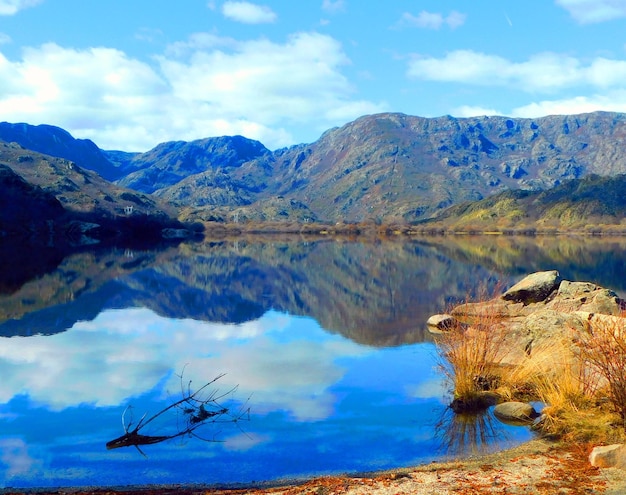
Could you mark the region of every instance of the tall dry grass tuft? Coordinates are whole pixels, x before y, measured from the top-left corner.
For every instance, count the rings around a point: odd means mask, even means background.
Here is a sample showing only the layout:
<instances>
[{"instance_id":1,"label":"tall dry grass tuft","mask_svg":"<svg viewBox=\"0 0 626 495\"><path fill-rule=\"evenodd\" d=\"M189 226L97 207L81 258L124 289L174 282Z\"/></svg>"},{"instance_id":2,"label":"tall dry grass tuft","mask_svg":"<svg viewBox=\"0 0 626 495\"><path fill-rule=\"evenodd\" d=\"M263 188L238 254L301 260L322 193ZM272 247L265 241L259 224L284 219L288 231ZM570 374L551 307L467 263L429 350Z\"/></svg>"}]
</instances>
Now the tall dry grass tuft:
<instances>
[{"instance_id":1,"label":"tall dry grass tuft","mask_svg":"<svg viewBox=\"0 0 626 495\"><path fill-rule=\"evenodd\" d=\"M592 321L590 334L581 342L581 352L589 366L603 379L601 383L607 391L609 400L615 411L620 417L622 424L626 429L626 319L622 317L607 317L598 314Z\"/></svg>"},{"instance_id":2,"label":"tall dry grass tuft","mask_svg":"<svg viewBox=\"0 0 626 495\"><path fill-rule=\"evenodd\" d=\"M585 356L573 342L577 340L572 332L572 337L553 338L533 347L533 353L502 374L502 385L497 392L504 400L529 399L545 404L542 414L541 432L546 436L561 437L568 436L582 441L605 436L607 432L603 430L602 425L612 422L597 407L597 397L600 377L596 370L589 366Z\"/></svg>"},{"instance_id":3,"label":"tall dry grass tuft","mask_svg":"<svg viewBox=\"0 0 626 495\"><path fill-rule=\"evenodd\" d=\"M501 364L509 351L509 347L506 342L506 331L499 318L487 307L473 317L471 325L458 322L451 328L436 338L436 342L440 360L440 367L450 382L454 398L451 406L455 412L469 412L483 409L493 403L494 395L487 392L494 390L499 385Z\"/></svg>"}]
</instances>

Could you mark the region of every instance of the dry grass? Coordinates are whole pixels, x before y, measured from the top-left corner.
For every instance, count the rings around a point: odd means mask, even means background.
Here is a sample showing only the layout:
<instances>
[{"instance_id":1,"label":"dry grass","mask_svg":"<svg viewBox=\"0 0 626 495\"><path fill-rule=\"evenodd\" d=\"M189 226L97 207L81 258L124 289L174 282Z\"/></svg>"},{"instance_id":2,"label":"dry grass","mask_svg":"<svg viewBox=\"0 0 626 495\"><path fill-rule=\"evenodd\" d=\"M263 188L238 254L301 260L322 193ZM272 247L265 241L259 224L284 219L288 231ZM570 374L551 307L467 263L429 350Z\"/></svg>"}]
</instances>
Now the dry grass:
<instances>
[{"instance_id":1,"label":"dry grass","mask_svg":"<svg viewBox=\"0 0 626 495\"><path fill-rule=\"evenodd\" d=\"M589 334L583 334L571 329L571 334L562 338L555 338L533 347L531 354L511 365L502 364L515 341L507 334L507 326L495 315L490 313L488 303L469 328L459 324L437 339L439 353L442 359L442 368L450 381L455 396L451 406L455 412L465 412L486 407L493 401L520 400L541 402L545 404L538 430L548 437L567 438L578 442L601 441L622 441L626 436L626 318L600 319L592 325Z\"/></svg>"},{"instance_id":2,"label":"dry grass","mask_svg":"<svg viewBox=\"0 0 626 495\"><path fill-rule=\"evenodd\" d=\"M487 307L472 318L471 326L458 322L436 339L436 343L440 358L440 367L449 381L453 391L454 399L452 406L457 412L470 412L485 408L492 400L492 395L485 393L496 389L500 382L501 364L509 352L509 348L506 344L507 335L506 330L499 318Z\"/></svg>"},{"instance_id":3,"label":"dry grass","mask_svg":"<svg viewBox=\"0 0 626 495\"><path fill-rule=\"evenodd\" d=\"M620 416L622 424L626 428L626 318L612 318L610 319L600 319L592 324L592 331L581 343L581 354L590 368L596 371L604 381L608 394L608 398L616 413Z\"/></svg>"}]
</instances>

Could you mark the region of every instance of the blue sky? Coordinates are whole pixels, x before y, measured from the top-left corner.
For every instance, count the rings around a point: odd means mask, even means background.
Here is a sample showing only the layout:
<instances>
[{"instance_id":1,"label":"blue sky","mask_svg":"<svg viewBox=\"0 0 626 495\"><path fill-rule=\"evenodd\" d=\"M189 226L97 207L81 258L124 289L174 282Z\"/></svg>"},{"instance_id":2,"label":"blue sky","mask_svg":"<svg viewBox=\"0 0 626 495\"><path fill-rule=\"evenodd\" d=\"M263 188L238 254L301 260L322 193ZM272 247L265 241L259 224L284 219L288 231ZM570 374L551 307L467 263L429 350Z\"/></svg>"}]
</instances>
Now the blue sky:
<instances>
[{"instance_id":1,"label":"blue sky","mask_svg":"<svg viewBox=\"0 0 626 495\"><path fill-rule=\"evenodd\" d=\"M326 129L344 124L362 115L390 111L429 117L448 114L460 117L493 114L521 117L579 113L597 110L626 111L626 0L482 0L478 1L442 0L244 0L106 0L0 0L0 121L46 123L63 127L77 137L93 139L101 148L143 152L164 141L239 134L258 140L271 149L316 140Z\"/></svg>"}]
</instances>

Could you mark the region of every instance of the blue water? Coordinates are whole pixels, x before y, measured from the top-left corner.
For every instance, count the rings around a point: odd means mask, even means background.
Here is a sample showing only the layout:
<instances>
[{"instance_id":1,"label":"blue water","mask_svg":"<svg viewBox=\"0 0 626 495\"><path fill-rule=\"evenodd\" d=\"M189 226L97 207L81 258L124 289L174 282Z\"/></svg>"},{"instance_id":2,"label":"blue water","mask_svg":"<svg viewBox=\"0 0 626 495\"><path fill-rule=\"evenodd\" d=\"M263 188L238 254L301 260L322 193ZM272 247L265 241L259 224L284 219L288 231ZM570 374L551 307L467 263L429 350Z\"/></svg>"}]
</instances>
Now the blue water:
<instances>
[{"instance_id":1,"label":"blue water","mask_svg":"<svg viewBox=\"0 0 626 495\"><path fill-rule=\"evenodd\" d=\"M368 347L324 330L313 318L292 316L271 310L258 319L237 325L161 317L145 307L102 311L93 321L79 321L66 331L48 336L0 338L0 487L33 487L170 483L232 484L334 473L369 471L423 463L444 457L450 450L450 435L441 438L441 429L446 430L447 388L438 369L435 348L430 342L387 348ZM145 456L132 446L108 451L104 444L124 433L122 422L132 412L135 422L146 412L148 417L180 397L181 373L186 384L191 379L192 389L222 374L226 374L214 384L220 392L237 388L224 399L232 411L251 409L237 424L205 425L199 432L211 443L194 438L177 439L140 447ZM490 423L488 433L499 440L485 448L496 449L528 438L529 430ZM164 419L146 427L145 435L166 435L177 429L175 421Z\"/></svg>"}]
</instances>

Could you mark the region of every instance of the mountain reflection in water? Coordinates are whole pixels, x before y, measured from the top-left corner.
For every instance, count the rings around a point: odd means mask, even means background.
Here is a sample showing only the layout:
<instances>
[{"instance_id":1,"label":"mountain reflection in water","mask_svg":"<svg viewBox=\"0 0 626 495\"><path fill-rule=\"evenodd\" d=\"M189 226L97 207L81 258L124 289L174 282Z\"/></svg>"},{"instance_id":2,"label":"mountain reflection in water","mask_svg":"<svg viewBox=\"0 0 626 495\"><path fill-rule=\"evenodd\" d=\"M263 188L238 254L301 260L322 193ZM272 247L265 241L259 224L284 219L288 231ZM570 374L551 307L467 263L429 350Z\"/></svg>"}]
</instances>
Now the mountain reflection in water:
<instances>
[{"instance_id":1,"label":"mountain reflection in water","mask_svg":"<svg viewBox=\"0 0 626 495\"><path fill-rule=\"evenodd\" d=\"M230 483L337 472L374 470L426 462L457 450L459 441L438 439L435 428L446 409L446 391L424 323L430 315L467 296L479 282L510 284L527 272L555 268L570 280L590 280L622 292L623 247L621 241L559 239L542 245L541 239L481 238L427 238L420 241L384 243L313 242L231 242L184 245L156 252L109 251L77 254L64 259L35 280L1 285L7 291L0 299L0 374L0 486L32 487L161 483ZM176 440L145 446L146 459L132 449L105 450L105 442L120 436L122 412L131 404L136 413L154 414L180 395L180 371L194 384L201 384L224 372L220 388L240 387L233 398L251 409L250 421L240 429L226 425L207 434L223 443ZM488 449L529 438L527 429L490 425L485 438Z\"/></svg>"}]
</instances>

